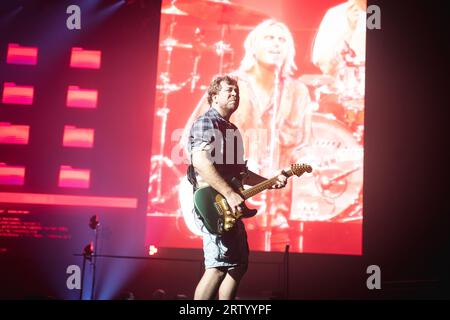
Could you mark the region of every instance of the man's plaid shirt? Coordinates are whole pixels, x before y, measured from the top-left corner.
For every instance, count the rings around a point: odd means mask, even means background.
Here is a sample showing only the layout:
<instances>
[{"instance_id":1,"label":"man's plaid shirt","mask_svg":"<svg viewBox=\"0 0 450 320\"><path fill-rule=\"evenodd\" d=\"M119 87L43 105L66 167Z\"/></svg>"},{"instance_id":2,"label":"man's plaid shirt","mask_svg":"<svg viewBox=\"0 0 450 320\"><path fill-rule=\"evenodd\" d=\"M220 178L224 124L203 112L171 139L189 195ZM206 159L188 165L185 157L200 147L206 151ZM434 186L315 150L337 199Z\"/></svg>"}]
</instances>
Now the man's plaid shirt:
<instances>
[{"instance_id":1,"label":"man's plaid shirt","mask_svg":"<svg viewBox=\"0 0 450 320\"><path fill-rule=\"evenodd\" d=\"M188 152L192 160L192 153L196 151L208 151L212 161L219 173L226 177L235 176L242 171L245 164L244 159L243 140L238 128L235 125L223 118L215 108L210 107L210 109L197 119L193 124L189 133L188 146ZM196 175L198 182L198 173Z\"/></svg>"}]
</instances>

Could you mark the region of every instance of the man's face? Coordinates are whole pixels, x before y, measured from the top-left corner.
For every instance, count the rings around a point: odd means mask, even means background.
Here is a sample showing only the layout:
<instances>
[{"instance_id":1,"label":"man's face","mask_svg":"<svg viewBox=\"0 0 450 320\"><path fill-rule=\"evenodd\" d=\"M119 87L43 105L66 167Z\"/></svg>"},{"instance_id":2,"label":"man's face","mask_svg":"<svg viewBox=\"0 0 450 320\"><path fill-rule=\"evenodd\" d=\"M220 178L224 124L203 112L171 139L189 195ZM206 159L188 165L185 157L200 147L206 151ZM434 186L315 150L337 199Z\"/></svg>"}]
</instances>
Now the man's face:
<instances>
[{"instance_id":1,"label":"man's face","mask_svg":"<svg viewBox=\"0 0 450 320\"><path fill-rule=\"evenodd\" d=\"M239 104L239 90L237 86L230 84L229 84L222 80L221 85L221 90L219 91L217 95L213 96L213 103L216 103L219 107L228 109L233 111L237 109Z\"/></svg>"},{"instance_id":2,"label":"man's face","mask_svg":"<svg viewBox=\"0 0 450 320\"><path fill-rule=\"evenodd\" d=\"M275 25L271 25L260 34L256 42L255 57L259 63L270 65L277 65L281 66L284 62L286 58L287 52L287 38L285 32L279 26Z\"/></svg>"}]
</instances>

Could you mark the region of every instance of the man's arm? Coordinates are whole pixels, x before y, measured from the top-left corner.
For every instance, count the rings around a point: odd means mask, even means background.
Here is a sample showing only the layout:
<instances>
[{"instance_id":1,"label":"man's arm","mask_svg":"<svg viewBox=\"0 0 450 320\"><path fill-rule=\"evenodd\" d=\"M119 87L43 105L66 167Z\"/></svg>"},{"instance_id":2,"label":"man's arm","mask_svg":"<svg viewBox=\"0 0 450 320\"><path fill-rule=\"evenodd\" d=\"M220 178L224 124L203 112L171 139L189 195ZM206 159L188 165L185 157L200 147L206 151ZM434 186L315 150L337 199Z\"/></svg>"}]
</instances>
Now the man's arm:
<instances>
[{"instance_id":1,"label":"man's arm","mask_svg":"<svg viewBox=\"0 0 450 320\"><path fill-rule=\"evenodd\" d=\"M237 193L233 189L223 178L218 172L211 161L208 156L209 155L208 151L200 150L202 151L194 151L192 154L192 163L194 167L200 176L212 187L220 193L226 198L228 204L234 213L236 211L236 207L243 203L244 199Z\"/></svg>"}]
</instances>

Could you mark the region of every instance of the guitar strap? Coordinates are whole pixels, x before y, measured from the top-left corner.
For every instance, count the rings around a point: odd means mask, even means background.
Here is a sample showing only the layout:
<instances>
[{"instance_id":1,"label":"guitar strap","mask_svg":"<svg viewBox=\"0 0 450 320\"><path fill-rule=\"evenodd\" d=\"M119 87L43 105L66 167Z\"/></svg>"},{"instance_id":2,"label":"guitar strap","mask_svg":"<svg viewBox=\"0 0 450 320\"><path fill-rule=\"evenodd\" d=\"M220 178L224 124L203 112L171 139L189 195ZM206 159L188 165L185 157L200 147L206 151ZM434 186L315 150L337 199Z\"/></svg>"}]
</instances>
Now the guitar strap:
<instances>
[{"instance_id":1,"label":"guitar strap","mask_svg":"<svg viewBox=\"0 0 450 320\"><path fill-rule=\"evenodd\" d=\"M239 165L237 171L235 166L233 169L230 173L224 175L234 177L239 177L240 180L242 180L248 175L248 171L247 160L246 160L244 165ZM193 192L195 192L198 188L197 184L196 173L193 165L190 164L187 169L187 178L193 187ZM192 163L192 154L191 156L191 163Z\"/></svg>"},{"instance_id":2,"label":"guitar strap","mask_svg":"<svg viewBox=\"0 0 450 320\"><path fill-rule=\"evenodd\" d=\"M190 164L187 169L187 176L188 180L191 184L193 187L193 192L195 192L197 188L197 182L195 170L192 164ZM192 156L190 157L192 158ZM192 159L191 160L192 163Z\"/></svg>"}]
</instances>

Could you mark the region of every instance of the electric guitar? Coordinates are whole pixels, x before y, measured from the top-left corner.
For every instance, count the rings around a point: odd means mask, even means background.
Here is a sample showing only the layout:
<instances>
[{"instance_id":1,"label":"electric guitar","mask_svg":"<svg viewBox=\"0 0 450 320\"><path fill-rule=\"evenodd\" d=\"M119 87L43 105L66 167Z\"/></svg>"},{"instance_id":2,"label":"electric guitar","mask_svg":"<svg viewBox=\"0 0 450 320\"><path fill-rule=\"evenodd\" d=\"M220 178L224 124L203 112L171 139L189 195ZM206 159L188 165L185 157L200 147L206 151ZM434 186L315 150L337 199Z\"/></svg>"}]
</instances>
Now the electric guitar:
<instances>
[{"instance_id":1,"label":"electric guitar","mask_svg":"<svg viewBox=\"0 0 450 320\"><path fill-rule=\"evenodd\" d=\"M249 209L244 203L240 206L240 210L233 214L232 210L229 206L224 196L211 187L209 186L197 189L194 194L194 208L199 217L203 222L206 229L213 234L220 235L232 229L238 219L252 217L257 214L257 209ZM234 190L242 196L245 200L271 187L277 183L277 175L258 184L248 189L244 190L241 181L235 177L231 181L231 185ZM282 170L282 174L288 178L294 175L299 177L305 172L312 173L312 166L305 164L292 164L290 169L286 171Z\"/></svg>"}]
</instances>

